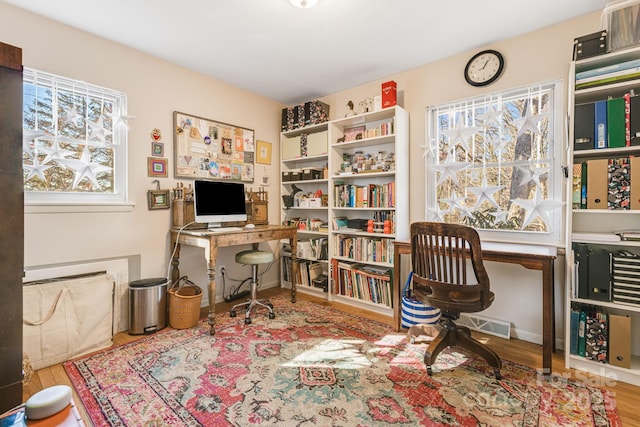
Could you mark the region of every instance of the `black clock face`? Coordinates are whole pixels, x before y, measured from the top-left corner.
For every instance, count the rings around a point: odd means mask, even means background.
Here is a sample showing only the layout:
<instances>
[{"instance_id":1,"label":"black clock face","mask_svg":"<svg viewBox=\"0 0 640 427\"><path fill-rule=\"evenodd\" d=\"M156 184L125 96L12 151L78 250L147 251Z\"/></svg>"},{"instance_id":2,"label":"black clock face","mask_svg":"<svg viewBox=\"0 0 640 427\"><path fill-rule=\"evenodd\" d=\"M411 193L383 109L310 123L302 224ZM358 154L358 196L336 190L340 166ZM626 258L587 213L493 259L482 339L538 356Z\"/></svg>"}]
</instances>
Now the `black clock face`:
<instances>
[{"instance_id":1,"label":"black clock face","mask_svg":"<svg viewBox=\"0 0 640 427\"><path fill-rule=\"evenodd\" d=\"M464 73L465 80L471 85L476 86L485 86L497 80L504 68L504 58L500 53L494 50L485 50L474 55L468 62L465 68Z\"/></svg>"}]
</instances>

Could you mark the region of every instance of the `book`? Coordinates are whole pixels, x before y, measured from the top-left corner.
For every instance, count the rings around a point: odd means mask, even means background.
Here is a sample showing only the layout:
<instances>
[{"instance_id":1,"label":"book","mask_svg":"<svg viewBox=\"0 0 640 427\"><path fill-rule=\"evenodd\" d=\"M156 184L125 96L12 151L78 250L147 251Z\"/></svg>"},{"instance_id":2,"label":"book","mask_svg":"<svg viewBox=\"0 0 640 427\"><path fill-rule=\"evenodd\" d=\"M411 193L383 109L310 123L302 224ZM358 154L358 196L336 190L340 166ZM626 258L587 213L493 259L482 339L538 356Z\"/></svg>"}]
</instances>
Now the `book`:
<instances>
[{"instance_id":1,"label":"book","mask_svg":"<svg viewBox=\"0 0 640 427\"><path fill-rule=\"evenodd\" d=\"M611 65L596 68L579 72L575 74L576 81L596 76L600 76L606 74L627 70L633 68L640 67L640 59L633 60L622 62Z\"/></svg>"},{"instance_id":2,"label":"book","mask_svg":"<svg viewBox=\"0 0 640 427\"><path fill-rule=\"evenodd\" d=\"M579 315L578 332L577 330L578 342L578 355L584 357L586 354L586 343L585 339L586 331L586 325L587 315L583 306Z\"/></svg>"},{"instance_id":3,"label":"book","mask_svg":"<svg viewBox=\"0 0 640 427\"><path fill-rule=\"evenodd\" d=\"M578 74L576 74L576 86L580 83L588 83L598 81L603 79L607 79L635 74L640 72L640 64L634 67L623 69L615 70L597 75L586 77L578 77Z\"/></svg>"},{"instance_id":4,"label":"book","mask_svg":"<svg viewBox=\"0 0 640 427\"><path fill-rule=\"evenodd\" d=\"M609 159L607 172L608 176L608 196L607 207L611 210L630 210L630 181L631 179L629 158Z\"/></svg>"}]
</instances>

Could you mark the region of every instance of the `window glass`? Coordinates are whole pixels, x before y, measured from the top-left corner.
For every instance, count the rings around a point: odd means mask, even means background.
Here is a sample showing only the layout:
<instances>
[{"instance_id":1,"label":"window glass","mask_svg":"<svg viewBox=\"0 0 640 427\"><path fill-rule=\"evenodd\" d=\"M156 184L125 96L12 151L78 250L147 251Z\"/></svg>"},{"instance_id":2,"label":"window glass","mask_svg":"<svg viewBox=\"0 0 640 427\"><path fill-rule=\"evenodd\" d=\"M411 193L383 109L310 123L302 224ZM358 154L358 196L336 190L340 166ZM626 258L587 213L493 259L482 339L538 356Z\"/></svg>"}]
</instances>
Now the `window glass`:
<instances>
[{"instance_id":1,"label":"window glass","mask_svg":"<svg viewBox=\"0 0 640 427\"><path fill-rule=\"evenodd\" d=\"M562 229L562 186L560 168L562 156L561 83L554 82L482 96L426 109L429 128L425 156L427 160L427 176L426 219L431 220L465 224L496 234L527 233L531 240L561 243Z\"/></svg>"},{"instance_id":2,"label":"window glass","mask_svg":"<svg viewBox=\"0 0 640 427\"><path fill-rule=\"evenodd\" d=\"M25 202L82 202L87 203L126 202L126 152L127 132L126 95L120 92L92 85L43 72L25 68L23 87L23 159Z\"/></svg>"}]
</instances>

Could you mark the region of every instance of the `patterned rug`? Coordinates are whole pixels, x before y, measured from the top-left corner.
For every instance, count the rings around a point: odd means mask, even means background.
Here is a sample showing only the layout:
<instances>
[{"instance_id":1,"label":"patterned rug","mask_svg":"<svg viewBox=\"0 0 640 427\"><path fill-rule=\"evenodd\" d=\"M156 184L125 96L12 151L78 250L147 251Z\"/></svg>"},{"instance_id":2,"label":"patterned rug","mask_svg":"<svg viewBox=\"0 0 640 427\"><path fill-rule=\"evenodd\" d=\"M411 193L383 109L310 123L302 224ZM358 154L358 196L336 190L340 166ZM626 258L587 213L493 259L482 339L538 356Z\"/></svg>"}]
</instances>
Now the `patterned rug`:
<instances>
[{"instance_id":1,"label":"patterned rug","mask_svg":"<svg viewBox=\"0 0 640 427\"><path fill-rule=\"evenodd\" d=\"M258 314L251 325L244 325L242 317L230 318L227 313L217 315L216 336L210 336L204 320L195 329L181 330L167 329L134 342L67 362L64 366L95 426L385 426L450 425L473 426L620 426L613 398L599 388L558 377L548 381L538 378L534 370L503 360L503 380L497 381L484 361L450 348L438 357L432 378L428 376L422 359L426 343L409 344L404 334L395 333L388 326L304 301L293 304L284 295L271 299L277 311L277 318L269 321L263 313Z\"/></svg>"}]
</instances>

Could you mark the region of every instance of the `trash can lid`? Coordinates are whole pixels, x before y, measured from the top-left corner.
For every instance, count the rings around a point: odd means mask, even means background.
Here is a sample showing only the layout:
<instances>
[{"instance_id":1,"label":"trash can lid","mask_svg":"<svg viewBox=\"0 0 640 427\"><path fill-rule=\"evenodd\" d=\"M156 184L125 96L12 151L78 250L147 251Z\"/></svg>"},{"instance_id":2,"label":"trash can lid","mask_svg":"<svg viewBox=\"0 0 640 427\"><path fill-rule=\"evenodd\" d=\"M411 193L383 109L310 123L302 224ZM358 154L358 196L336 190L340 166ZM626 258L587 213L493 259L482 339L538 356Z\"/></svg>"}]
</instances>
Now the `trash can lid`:
<instances>
[{"instance_id":1,"label":"trash can lid","mask_svg":"<svg viewBox=\"0 0 640 427\"><path fill-rule=\"evenodd\" d=\"M149 287L155 286L163 284L167 282L167 278L149 278L147 279L143 279L130 282L129 286L132 288L136 288Z\"/></svg>"}]
</instances>

